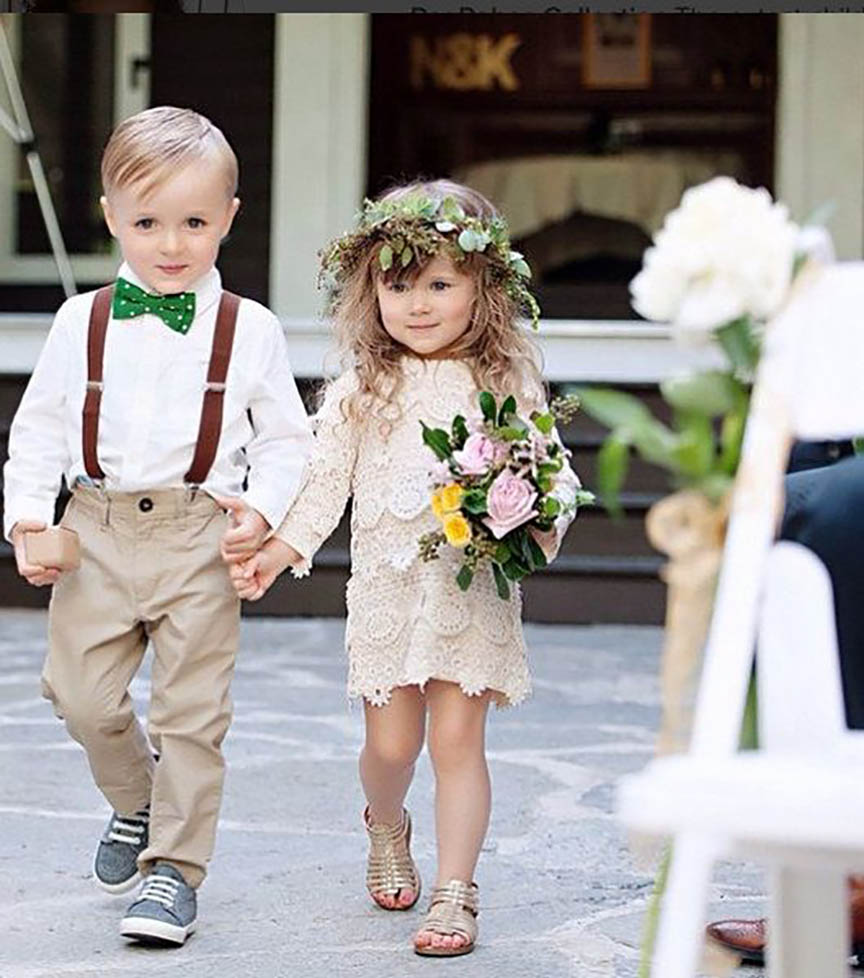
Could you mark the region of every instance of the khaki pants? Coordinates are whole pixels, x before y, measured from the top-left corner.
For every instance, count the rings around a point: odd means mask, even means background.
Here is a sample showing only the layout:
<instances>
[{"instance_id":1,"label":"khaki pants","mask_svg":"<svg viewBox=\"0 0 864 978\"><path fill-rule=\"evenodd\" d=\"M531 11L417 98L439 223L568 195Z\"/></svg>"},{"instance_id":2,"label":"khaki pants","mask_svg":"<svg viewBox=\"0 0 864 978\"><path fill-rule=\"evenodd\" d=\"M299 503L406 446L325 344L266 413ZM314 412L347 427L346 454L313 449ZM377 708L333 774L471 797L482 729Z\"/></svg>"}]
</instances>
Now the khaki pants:
<instances>
[{"instance_id":1,"label":"khaki pants","mask_svg":"<svg viewBox=\"0 0 864 978\"><path fill-rule=\"evenodd\" d=\"M51 700L73 738L83 745L96 783L114 810L129 815L149 803L151 808L149 845L138 861L144 874L160 859L174 864L194 888L203 880L213 848L225 767L220 746L229 726L232 707L229 692L238 640L239 602L218 551L228 518L205 492L174 489L134 493L116 493L76 488L61 524L79 532L83 559L79 570L64 573L53 589L49 613L50 646L43 674L43 694ZM134 714L128 687L141 663L149 638L153 645L152 685L147 738Z\"/></svg>"}]
</instances>

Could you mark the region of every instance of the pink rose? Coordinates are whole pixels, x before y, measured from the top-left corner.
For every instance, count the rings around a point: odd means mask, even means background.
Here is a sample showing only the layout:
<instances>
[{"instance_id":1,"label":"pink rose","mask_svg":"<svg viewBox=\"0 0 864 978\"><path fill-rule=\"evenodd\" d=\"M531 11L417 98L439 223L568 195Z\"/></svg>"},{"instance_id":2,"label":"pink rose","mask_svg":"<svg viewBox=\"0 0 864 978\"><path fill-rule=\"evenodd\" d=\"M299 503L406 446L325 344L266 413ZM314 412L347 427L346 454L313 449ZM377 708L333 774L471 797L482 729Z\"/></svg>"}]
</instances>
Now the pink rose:
<instances>
[{"instance_id":1,"label":"pink rose","mask_svg":"<svg viewBox=\"0 0 864 978\"><path fill-rule=\"evenodd\" d=\"M487 496L488 517L483 520L496 539L502 538L506 533L527 522L539 513L533 508L538 495L531 484L526 480L505 469L492 483Z\"/></svg>"},{"instance_id":2,"label":"pink rose","mask_svg":"<svg viewBox=\"0 0 864 978\"><path fill-rule=\"evenodd\" d=\"M480 433L473 433L467 438L462 449L457 451L453 452L453 458L460 467L463 473L467 475L482 475L488 472L495 458L495 443L485 435Z\"/></svg>"}]
</instances>

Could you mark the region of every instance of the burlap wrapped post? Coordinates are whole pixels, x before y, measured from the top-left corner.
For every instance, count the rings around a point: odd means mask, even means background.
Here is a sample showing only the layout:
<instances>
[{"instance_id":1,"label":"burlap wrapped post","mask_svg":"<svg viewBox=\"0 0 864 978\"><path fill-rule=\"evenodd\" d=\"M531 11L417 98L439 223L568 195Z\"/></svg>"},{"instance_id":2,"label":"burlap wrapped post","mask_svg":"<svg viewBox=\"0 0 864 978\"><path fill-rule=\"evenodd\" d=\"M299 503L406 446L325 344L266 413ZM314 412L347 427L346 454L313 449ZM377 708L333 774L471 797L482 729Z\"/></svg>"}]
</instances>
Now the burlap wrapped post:
<instances>
[{"instance_id":1,"label":"burlap wrapped post","mask_svg":"<svg viewBox=\"0 0 864 978\"><path fill-rule=\"evenodd\" d=\"M646 518L646 531L651 544L670 558L660 572L668 587L664 643L661 662L661 695L662 717L658 743L658 754L686 750L689 739L693 702L702 652L711 618L714 594L720 567L729 507L728 495L715 505L701 492L682 489L651 506Z\"/></svg>"}]
</instances>

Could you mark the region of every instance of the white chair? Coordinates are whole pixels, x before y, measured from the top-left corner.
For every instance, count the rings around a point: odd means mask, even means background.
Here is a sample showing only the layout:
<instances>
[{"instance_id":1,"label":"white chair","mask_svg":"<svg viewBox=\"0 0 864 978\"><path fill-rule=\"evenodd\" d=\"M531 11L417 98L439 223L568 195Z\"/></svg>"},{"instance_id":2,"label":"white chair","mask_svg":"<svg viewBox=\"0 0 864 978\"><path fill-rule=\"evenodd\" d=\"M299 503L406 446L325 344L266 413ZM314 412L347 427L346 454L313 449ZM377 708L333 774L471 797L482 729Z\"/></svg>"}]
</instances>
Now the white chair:
<instances>
[{"instance_id":1,"label":"white chair","mask_svg":"<svg viewBox=\"0 0 864 978\"><path fill-rule=\"evenodd\" d=\"M830 580L822 563L801 545L774 542L782 503L782 481L792 437L814 439L852 437L864 433L864 263L842 263L805 271L785 309L768 327L744 442L688 753L654 759L642 772L621 781L618 798L619 817L633 831L674 836L673 853L652 966L652 978L693 978L699 969L712 867L721 855L755 859L769 866L769 937L767 963L769 978L839 978L846 975L849 943L846 874L864 870L864 734L845 727ZM758 633L759 751L738 752L737 744Z\"/></svg>"}]
</instances>

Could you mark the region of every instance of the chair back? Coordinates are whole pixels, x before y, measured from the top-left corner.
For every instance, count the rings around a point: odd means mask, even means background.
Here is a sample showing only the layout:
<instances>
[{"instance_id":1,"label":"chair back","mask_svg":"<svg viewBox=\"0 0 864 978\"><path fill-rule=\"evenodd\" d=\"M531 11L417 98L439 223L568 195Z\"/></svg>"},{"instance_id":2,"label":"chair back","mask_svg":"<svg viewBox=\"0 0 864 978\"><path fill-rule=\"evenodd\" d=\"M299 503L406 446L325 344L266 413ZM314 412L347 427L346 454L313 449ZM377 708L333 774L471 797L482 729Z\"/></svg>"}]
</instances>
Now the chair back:
<instances>
[{"instance_id":1,"label":"chair back","mask_svg":"<svg viewBox=\"0 0 864 978\"><path fill-rule=\"evenodd\" d=\"M752 664L768 562L782 513L784 475L793 438L816 440L864 435L864 261L804 268L785 307L766 328L763 352L753 390L739 469L733 493L727 535L695 710L691 751L708 755L730 754L736 750Z\"/></svg>"}]
</instances>

